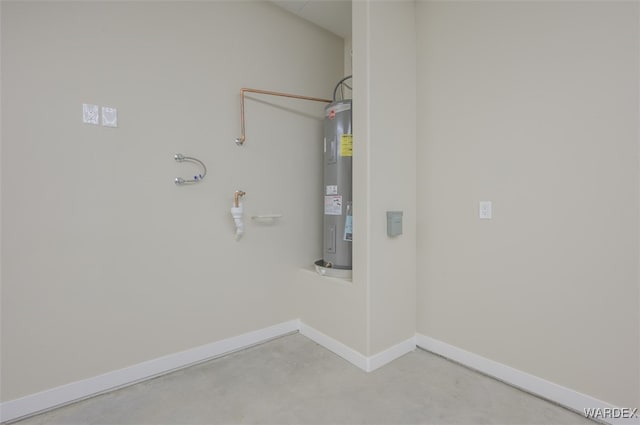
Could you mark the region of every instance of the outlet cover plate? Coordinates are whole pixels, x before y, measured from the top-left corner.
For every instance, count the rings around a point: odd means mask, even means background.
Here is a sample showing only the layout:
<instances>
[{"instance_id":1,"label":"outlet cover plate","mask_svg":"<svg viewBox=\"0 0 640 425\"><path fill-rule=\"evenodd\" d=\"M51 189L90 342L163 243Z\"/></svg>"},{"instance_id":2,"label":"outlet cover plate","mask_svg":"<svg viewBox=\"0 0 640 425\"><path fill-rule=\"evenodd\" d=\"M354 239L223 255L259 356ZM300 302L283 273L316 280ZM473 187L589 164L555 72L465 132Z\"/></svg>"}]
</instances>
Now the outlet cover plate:
<instances>
[{"instance_id":1,"label":"outlet cover plate","mask_svg":"<svg viewBox=\"0 0 640 425\"><path fill-rule=\"evenodd\" d=\"M492 202L490 201L480 201L479 204L479 218L482 219L492 219Z\"/></svg>"},{"instance_id":2,"label":"outlet cover plate","mask_svg":"<svg viewBox=\"0 0 640 425\"><path fill-rule=\"evenodd\" d=\"M118 127L117 118L117 109L112 107L104 106L102 108L102 125L106 127Z\"/></svg>"}]
</instances>

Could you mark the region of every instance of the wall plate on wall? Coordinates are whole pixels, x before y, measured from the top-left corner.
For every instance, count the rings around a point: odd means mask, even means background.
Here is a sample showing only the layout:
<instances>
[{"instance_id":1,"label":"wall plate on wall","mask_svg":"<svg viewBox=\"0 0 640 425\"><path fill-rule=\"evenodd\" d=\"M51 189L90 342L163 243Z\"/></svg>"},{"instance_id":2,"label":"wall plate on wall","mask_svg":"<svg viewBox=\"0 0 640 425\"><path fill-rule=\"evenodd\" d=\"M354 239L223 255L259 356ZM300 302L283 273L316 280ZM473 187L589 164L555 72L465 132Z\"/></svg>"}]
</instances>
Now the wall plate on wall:
<instances>
[{"instance_id":1,"label":"wall plate on wall","mask_svg":"<svg viewBox=\"0 0 640 425\"><path fill-rule=\"evenodd\" d=\"M106 127L117 127L117 109L112 107L104 106L102 108L102 125Z\"/></svg>"},{"instance_id":2,"label":"wall plate on wall","mask_svg":"<svg viewBox=\"0 0 640 425\"><path fill-rule=\"evenodd\" d=\"M97 125L99 124L99 109L98 105L88 104L83 104L83 122L88 124Z\"/></svg>"},{"instance_id":3,"label":"wall plate on wall","mask_svg":"<svg viewBox=\"0 0 640 425\"><path fill-rule=\"evenodd\" d=\"M480 201L479 204L479 218L482 219L492 219L492 202L490 201Z\"/></svg>"},{"instance_id":4,"label":"wall plate on wall","mask_svg":"<svg viewBox=\"0 0 640 425\"><path fill-rule=\"evenodd\" d=\"M398 236L403 234L403 227L402 223L403 217L403 211L386 211L387 219L387 235L392 237L394 236Z\"/></svg>"}]
</instances>

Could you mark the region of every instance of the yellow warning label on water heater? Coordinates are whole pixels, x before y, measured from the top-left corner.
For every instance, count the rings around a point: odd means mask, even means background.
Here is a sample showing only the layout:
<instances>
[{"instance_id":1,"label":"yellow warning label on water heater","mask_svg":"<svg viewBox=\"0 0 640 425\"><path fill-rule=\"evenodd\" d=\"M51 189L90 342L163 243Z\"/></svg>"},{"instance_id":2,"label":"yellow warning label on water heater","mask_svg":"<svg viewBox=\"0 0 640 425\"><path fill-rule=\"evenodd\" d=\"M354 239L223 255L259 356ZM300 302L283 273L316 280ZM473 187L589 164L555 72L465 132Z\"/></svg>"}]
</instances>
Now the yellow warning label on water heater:
<instances>
[{"instance_id":1,"label":"yellow warning label on water heater","mask_svg":"<svg viewBox=\"0 0 640 425\"><path fill-rule=\"evenodd\" d=\"M353 138L352 134L344 134L341 136L340 151L340 156L345 157L352 157L353 155Z\"/></svg>"}]
</instances>

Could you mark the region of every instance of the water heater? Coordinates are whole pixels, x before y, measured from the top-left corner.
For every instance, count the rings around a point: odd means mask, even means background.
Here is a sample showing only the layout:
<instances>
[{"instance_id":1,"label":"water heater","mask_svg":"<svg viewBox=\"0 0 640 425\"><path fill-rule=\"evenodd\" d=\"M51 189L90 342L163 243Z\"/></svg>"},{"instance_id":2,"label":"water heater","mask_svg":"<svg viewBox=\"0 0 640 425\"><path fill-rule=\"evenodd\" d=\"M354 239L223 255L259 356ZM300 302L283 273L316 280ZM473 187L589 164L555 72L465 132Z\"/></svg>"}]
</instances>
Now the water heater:
<instances>
[{"instance_id":1,"label":"water heater","mask_svg":"<svg viewBox=\"0 0 640 425\"><path fill-rule=\"evenodd\" d=\"M353 154L352 117L352 100L339 100L331 103L324 109L324 159L323 186L324 190L323 249L323 259L316 264L327 269L352 270L352 236L353 232L352 211L352 158Z\"/></svg>"}]
</instances>

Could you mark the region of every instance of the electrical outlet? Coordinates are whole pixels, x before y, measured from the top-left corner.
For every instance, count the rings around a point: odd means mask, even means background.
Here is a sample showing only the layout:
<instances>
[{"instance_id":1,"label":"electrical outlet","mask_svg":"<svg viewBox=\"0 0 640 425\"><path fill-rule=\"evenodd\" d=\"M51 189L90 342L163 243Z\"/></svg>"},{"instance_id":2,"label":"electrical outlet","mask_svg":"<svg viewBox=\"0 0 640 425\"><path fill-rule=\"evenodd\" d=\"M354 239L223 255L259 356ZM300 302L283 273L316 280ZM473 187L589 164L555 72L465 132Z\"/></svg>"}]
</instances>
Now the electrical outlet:
<instances>
[{"instance_id":1,"label":"electrical outlet","mask_svg":"<svg viewBox=\"0 0 640 425\"><path fill-rule=\"evenodd\" d=\"M479 204L479 218L482 219L492 219L492 202L490 201L480 201Z\"/></svg>"},{"instance_id":2,"label":"electrical outlet","mask_svg":"<svg viewBox=\"0 0 640 425\"><path fill-rule=\"evenodd\" d=\"M106 127L117 127L117 109L112 107L104 106L102 108L102 125Z\"/></svg>"}]
</instances>

